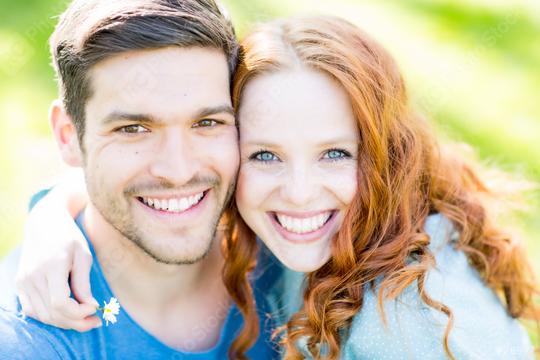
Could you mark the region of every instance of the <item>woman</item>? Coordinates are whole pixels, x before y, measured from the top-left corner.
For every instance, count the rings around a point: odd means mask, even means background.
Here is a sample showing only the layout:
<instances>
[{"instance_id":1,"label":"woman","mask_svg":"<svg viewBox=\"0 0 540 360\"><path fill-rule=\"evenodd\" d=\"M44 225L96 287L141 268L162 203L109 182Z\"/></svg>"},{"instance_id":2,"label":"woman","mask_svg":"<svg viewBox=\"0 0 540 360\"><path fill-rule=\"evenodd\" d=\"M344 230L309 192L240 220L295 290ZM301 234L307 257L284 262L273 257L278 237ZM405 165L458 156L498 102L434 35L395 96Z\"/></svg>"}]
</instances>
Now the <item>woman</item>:
<instances>
[{"instance_id":1,"label":"woman","mask_svg":"<svg viewBox=\"0 0 540 360\"><path fill-rule=\"evenodd\" d=\"M410 110L401 73L388 53L352 24L334 17L307 17L278 21L262 26L243 41L244 59L237 73L233 93L240 129L241 167L238 180L235 206L229 211L230 233L224 248L227 262L224 271L225 283L249 323L233 345L241 351L251 344L256 318L247 273L253 268L257 249L256 235L290 271L282 283L284 288L268 289L278 316L285 326L278 333L286 358L369 358L384 359L407 358L532 358L526 334L514 318L539 320L532 298L536 289L521 246L501 229L489 211L497 199L496 190L487 188L473 169L456 156L442 150L422 119ZM483 336L494 327L498 332Z\"/></svg>"}]
</instances>

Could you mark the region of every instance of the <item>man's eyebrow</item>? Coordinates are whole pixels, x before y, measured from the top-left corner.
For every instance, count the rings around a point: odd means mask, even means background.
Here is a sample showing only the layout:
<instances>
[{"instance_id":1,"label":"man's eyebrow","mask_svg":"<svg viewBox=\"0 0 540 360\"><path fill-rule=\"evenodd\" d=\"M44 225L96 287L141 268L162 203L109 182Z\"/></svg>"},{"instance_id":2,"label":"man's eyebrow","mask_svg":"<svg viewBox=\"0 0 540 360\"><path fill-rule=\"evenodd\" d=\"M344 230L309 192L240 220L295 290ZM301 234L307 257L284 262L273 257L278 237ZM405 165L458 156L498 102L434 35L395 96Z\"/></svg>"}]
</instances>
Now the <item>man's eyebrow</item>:
<instances>
[{"instance_id":1,"label":"man's eyebrow","mask_svg":"<svg viewBox=\"0 0 540 360\"><path fill-rule=\"evenodd\" d=\"M199 119L211 115L213 115L221 113L225 113L229 114L234 117L235 115L234 109L230 105L226 104L225 104L223 105L222 105L207 107L201 109L196 113L195 118Z\"/></svg>"},{"instance_id":2,"label":"man's eyebrow","mask_svg":"<svg viewBox=\"0 0 540 360\"><path fill-rule=\"evenodd\" d=\"M106 125L119 121L132 121L140 123L152 124L158 124L163 122L153 116L149 114L133 113L129 113L118 111L114 111L106 116L103 120L101 124ZM213 115L221 113L225 113L229 114L234 117L235 115L234 109L229 105L226 104L222 105L202 108L195 114L194 118L200 119L210 115Z\"/></svg>"},{"instance_id":3,"label":"man's eyebrow","mask_svg":"<svg viewBox=\"0 0 540 360\"><path fill-rule=\"evenodd\" d=\"M119 121L132 121L140 123L162 123L151 115L148 114L130 113L115 111L106 116L103 120L101 124L106 125Z\"/></svg>"}]
</instances>

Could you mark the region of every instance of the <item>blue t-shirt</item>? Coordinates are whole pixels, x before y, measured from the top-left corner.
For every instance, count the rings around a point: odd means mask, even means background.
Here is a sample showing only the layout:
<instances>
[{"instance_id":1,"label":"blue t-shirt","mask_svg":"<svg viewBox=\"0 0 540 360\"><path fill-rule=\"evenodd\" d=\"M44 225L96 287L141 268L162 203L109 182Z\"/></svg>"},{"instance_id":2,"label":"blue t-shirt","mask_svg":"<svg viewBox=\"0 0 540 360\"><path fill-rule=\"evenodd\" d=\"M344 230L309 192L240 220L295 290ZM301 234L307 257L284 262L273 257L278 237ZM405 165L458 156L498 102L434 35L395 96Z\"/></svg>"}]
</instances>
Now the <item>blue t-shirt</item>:
<instances>
[{"instance_id":1,"label":"blue t-shirt","mask_svg":"<svg viewBox=\"0 0 540 360\"><path fill-rule=\"evenodd\" d=\"M83 333L72 330L65 330L44 324L31 318L25 318L21 313L21 308L13 288L13 276L16 270L19 253L18 249L0 264L1 269L0 286L1 290L0 301L0 359L172 359L179 360L226 359L230 345L241 328L243 323L241 315L236 306L232 306L224 323L219 341L213 348L207 351L194 353L178 351L166 345L143 329L122 308L115 325L105 326ZM246 354L252 359L274 359L279 358L276 347L270 339L274 324L266 315L269 311L262 293L280 274L275 271L265 271L265 265L263 260L254 273L253 285L259 313L261 334L256 343ZM88 242L93 256L93 263L90 275L91 286L94 297L103 301L107 301L114 296L105 278L90 242ZM88 241L80 216L76 222ZM198 331L204 336L204 323L200 329L193 329L194 333Z\"/></svg>"}]
</instances>

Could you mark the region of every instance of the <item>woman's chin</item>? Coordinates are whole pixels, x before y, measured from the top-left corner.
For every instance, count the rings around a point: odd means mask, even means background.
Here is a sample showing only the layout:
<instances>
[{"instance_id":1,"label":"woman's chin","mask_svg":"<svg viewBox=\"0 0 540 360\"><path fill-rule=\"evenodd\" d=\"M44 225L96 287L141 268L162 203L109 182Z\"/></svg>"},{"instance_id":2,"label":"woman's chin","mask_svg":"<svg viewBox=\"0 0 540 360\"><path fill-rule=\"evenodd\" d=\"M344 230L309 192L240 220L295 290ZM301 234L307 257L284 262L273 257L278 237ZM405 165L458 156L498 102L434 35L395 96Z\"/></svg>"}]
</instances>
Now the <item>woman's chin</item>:
<instances>
[{"instance_id":1,"label":"woman's chin","mask_svg":"<svg viewBox=\"0 0 540 360\"><path fill-rule=\"evenodd\" d=\"M290 252L281 256L277 256L284 266L293 271L306 273L313 272L319 269L329 260L330 254L323 254L316 256L311 256L305 253L301 254L295 254L294 252Z\"/></svg>"}]
</instances>

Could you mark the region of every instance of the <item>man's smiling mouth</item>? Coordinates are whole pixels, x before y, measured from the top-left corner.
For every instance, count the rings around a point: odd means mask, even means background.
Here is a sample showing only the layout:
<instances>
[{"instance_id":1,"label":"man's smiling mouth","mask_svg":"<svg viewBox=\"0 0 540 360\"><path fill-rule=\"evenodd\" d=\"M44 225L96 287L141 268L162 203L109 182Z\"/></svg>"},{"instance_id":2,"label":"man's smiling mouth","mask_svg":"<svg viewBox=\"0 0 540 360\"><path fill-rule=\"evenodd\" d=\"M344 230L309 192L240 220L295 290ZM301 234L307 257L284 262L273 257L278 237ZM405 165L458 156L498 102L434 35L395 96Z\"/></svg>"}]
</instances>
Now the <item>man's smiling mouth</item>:
<instances>
[{"instance_id":1,"label":"man's smiling mouth","mask_svg":"<svg viewBox=\"0 0 540 360\"><path fill-rule=\"evenodd\" d=\"M203 198L204 198L208 191L204 191L193 195L182 197L172 197L168 198L156 197L137 197L138 200L147 206L155 210L169 212L174 213L178 213L186 211L190 209L200 203Z\"/></svg>"}]
</instances>

